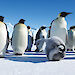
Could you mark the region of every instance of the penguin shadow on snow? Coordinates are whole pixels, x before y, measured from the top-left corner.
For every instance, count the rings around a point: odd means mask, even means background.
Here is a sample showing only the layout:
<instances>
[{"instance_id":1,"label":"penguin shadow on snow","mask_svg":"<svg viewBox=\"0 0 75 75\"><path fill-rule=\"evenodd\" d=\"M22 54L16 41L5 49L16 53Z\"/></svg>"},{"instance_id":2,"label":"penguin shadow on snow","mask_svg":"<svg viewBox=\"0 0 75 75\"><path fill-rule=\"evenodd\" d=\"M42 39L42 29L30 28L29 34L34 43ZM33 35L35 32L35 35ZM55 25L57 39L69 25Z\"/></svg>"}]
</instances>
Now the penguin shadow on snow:
<instances>
[{"instance_id":1,"label":"penguin shadow on snow","mask_svg":"<svg viewBox=\"0 0 75 75\"><path fill-rule=\"evenodd\" d=\"M47 61L49 60L45 57L8 57L4 58L12 61L21 62L25 62L38 63L51 62L59 62L57 61ZM75 60L75 57L66 57L68 58L64 58L63 60Z\"/></svg>"},{"instance_id":2,"label":"penguin shadow on snow","mask_svg":"<svg viewBox=\"0 0 75 75\"><path fill-rule=\"evenodd\" d=\"M29 55L27 56L12 56L12 52L13 53L11 50L11 55L6 56L5 59L18 62L25 62L38 63L51 62L56 62L54 61L48 61L47 57L46 56L42 57L42 55L46 55L45 54L33 53L27 53L24 55ZM73 57L64 57L63 61L64 60L75 60L75 56L74 52L65 52L69 54L66 54L66 56L70 56L71 55ZM28 56L30 55L32 55L32 56ZM38 57L35 56L38 55ZM40 54L41 56L39 56ZM70 55L70 53L71 53L71 54ZM72 55L72 53L73 53L73 54ZM8 58L8 56L9 56L9 57Z\"/></svg>"},{"instance_id":3,"label":"penguin shadow on snow","mask_svg":"<svg viewBox=\"0 0 75 75\"><path fill-rule=\"evenodd\" d=\"M47 62L49 60L45 57L43 57L38 55L38 57L35 56L37 55L33 56L14 56L10 57L12 56L8 57L6 57L4 58L12 61L21 62L27 62L36 63L40 63Z\"/></svg>"},{"instance_id":4,"label":"penguin shadow on snow","mask_svg":"<svg viewBox=\"0 0 75 75\"><path fill-rule=\"evenodd\" d=\"M46 57L7 57L4 59L6 59L19 62L29 62L36 63L40 63L47 62L48 61Z\"/></svg>"}]
</instances>

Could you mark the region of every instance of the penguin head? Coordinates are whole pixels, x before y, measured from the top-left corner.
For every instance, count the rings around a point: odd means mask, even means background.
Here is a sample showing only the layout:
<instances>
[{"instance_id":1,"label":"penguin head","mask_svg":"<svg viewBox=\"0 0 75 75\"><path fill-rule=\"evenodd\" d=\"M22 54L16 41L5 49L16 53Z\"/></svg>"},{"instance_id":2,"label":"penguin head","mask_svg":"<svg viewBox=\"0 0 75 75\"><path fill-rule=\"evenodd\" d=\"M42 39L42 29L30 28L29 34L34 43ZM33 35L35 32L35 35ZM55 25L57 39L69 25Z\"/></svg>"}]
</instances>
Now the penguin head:
<instances>
[{"instance_id":1,"label":"penguin head","mask_svg":"<svg viewBox=\"0 0 75 75\"><path fill-rule=\"evenodd\" d=\"M65 17L70 14L73 14L71 13L65 12L61 12L60 14L59 12L59 17Z\"/></svg>"},{"instance_id":2,"label":"penguin head","mask_svg":"<svg viewBox=\"0 0 75 75\"><path fill-rule=\"evenodd\" d=\"M70 29L71 30L75 30L75 26L71 26Z\"/></svg>"},{"instance_id":3,"label":"penguin head","mask_svg":"<svg viewBox=\"0 0 75 75\"><path fill-rule=\"evenodd\" d=\"M23 25L26 20L22 19L21 19L20 18L19 23L23 23Z\"/></svg>"},{"instance_id":4,"label":"penguin head","mask_svg":"<svg viewBox=\"0 0 75 75\"><path fill-rule=\"evenodd\" d=\"M51 26L49 26L49 29L51 29Z\"/></svg>"},{"instance_id":5,"label":"penguin head","mask_svg":"<svg viewBox=\"0 0 75 75\"><path fill-rule=\"evenodd\" d=\"M3 22L4 21L4 17L2 16L0 16L0 21Z\"/></svg>"},{"instance_id":6,"label":"penguin head","mask_svg":"<svg viewBox=\"0 0 75 75\"><path fill-rule=\"evenodd\" d=\"M39 28L42 30L46 28L48 27L43 26Z\"/></svg>"},{"instance_id":7,"label":"penguin head","mask_svg":"<svg viewBox=\"0 0 75 75\"><path fill-rule=\"evenodd\" d=\"M27 26L28 29L31 29L30 26Z\"/></svg>"},{"instance_id":8,"label":"penguin head","mask_svg":"<svg viewBox=\"0 0 75 75\"><path fill-rule=\"evenodd\" d=\"M56 51L57 50L57 53L54 53L53 58L54 61L58 61L62 58L64 57L65 47L63 44L58 45L56 48L55 46L56 49L53 49Z\"/></svg>"}]
</instances>

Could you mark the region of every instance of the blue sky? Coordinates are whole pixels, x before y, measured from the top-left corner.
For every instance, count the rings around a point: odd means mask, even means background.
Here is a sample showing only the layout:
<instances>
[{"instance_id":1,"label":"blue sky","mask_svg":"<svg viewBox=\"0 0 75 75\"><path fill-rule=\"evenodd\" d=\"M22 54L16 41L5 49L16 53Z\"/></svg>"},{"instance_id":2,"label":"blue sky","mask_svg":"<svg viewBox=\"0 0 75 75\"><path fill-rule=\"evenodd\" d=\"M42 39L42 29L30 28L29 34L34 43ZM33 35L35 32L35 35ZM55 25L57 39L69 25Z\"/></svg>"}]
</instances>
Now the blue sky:
<instances>
[{"instance_id":1,"label":"blue sky","mask_svg":"<svg viewBox=\"0 0 75 75\"><path fill-rule=\"evenodd\" d=\"M75 25L74 20L75 22L75 0L0 0L0 15L1 15L5 17L5 21L3 22L9 22L13 24L13 25L17 23L18 23L18 22L21 18L26 19L26 20L25 24L31 26L33 28L38 28L43 25L50 26L51 21L57 17L59 13L63 11L68 12L72 12L73 14L67 16L66 19L68 23L68 30L70 26Z\"/></svg>"}]
</instances>

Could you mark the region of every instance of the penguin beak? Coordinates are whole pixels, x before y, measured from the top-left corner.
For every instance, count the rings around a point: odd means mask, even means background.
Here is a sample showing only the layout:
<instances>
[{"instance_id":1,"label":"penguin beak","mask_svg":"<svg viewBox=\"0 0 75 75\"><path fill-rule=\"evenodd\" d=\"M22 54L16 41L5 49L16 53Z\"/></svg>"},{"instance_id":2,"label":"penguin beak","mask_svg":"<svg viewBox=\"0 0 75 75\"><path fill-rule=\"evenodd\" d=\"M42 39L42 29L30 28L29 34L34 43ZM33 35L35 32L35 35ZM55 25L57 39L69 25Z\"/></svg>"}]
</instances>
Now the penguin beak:
<instances>
[{"instance_id":1,"label":"penguin beak","mask_svg":"<svg viewBox=\"0 0 75 75\"><path fill-rule=\"evenodd\" d=\"M73 13L66 13L68 15Z\"/></svg>"}]
</instances>

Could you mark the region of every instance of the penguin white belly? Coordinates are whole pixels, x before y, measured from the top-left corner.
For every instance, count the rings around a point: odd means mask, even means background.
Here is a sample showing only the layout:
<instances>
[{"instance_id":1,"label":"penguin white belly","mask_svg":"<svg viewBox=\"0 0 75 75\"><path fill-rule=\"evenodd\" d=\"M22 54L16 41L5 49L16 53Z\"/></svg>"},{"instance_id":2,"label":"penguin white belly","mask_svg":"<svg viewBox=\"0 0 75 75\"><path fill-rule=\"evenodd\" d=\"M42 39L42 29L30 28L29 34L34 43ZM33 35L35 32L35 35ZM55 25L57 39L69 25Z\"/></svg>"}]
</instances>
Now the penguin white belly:
<instances>
[{"instance_id":1,"label":"penguin white belly","mask_svg":"<svg viewBox=\"0 0 75 75\"><path fill-rule=\"evenodd\" d=\"M75 49L75 31L73 31L73 49Z\"/></svg>"},{"instance_id":2,"label":"penguin white belly","mask_svg":"<svg viewBox=\"0 0 75 75\"><path fill-rule=\"evenodd\" d=\"M4 23L0 22L0 53L5 51L6 50L6 46L7 36L7 32L6 27Z\"/></svg>"},{"instance_id":3,"label":"penguin white belly","mask_svg":"<svg viewBox=\"0 0 75 75\"><path fill-rule=\"evenodd\" d=\"M33 40L32 39L33 35L32 37L32 32L30 30L28 33L28 49L31 49Z\"/></svg>"},{"instance_id":4,"label":"penguin white belly","mask_svg":"<svg viewBox=\"0 0 75 75\"><path fill-rule=\"evenodd\" d=\"M27 47L28 41L28 34L27 27L24 25L16 25L13 32L12 43L12 47L14 51L14 53L22 53L22 55L25 51Z\"/></svg>"},{"instance_id":5,"label":"penguin white belly","mask_svg":"<svg viewBox=\"0 0 75 75\"><path fill-rule=\"evenodd\" d=\"M60 23L56 22L55 24L54 22L51 28L51 34L50 35L51 37L56 36L63 40L64 43L66 43L66 37L67 33L66 24L67 26L66 22Z\"/></svg>"},{"instance_id":6,"label":"penguin white belly","mask_svg":"<svg viewBox=\"0 0 75 75\"><path fill-rule=\"evenodd\" d=\"M69 30L68 33L68 40L67 45L67 49L72 49L73 47L73 34L72 30Z\"/></svg>"},{"instance_id":7,"label":"penguin white belly","mask_svg":"<svg viewBox=\"0 0 75 75\"><path fill-rule=\"evenodd\" d=\"M45 38L46 40L47 34L45 29L40 31L42 32L38 35L40 35L40 39L43 38Z\"/></svg>"},{"instance_id":8,"label":"penguin white belly","mask_svg":"<svg viewBox=\"0 0 75 75\"><path fill-rule=\"evenodd\" d=\"M45 28L44 30L42 30L40 35L40 39L44 39L42 38L46 39L47 35ZM41 52L44 48L44 42L40 42L39 46L38 44L38 48Z\"/></svg>"}]
</instances>

